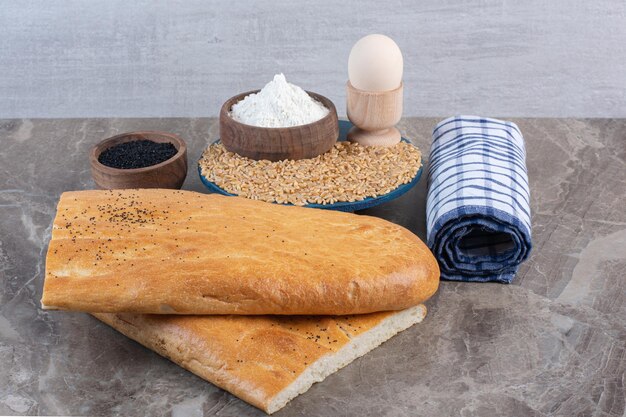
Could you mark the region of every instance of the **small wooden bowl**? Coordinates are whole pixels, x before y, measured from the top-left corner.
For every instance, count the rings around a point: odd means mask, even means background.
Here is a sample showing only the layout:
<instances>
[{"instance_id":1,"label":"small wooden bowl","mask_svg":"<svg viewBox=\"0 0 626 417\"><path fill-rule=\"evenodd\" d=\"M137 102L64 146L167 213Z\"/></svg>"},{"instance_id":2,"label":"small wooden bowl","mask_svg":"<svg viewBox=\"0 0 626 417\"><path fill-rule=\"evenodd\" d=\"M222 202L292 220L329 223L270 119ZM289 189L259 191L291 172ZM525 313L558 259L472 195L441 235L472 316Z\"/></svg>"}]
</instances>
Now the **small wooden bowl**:
<instances>
[{"instance_id":1,"label":"small wooden bowl","mask_svg":"<svg viewBox=\"0 0 626 417\"><path fill-rule=\"evenodd\" d=\"M288 159L294 160L312 158L329 151L335 143L339 135L338 119L336 109L333 103L325 97L315 93L306 92L329 109L329 113L320 120L304 125L280 128L269 128L248 125L235 120L229 115L232 106L250 94L257 93L259 90L239 94L227 100L221 108L219 124L220 130L220 139L227 150L255 160L263 160L278 161Z\"/></svg>"},{"instance_id":2,"label":"small wooden bowl","mask_svg":"<svg viewBox=\"0 0 626 417\"><path fill-rule=\"evenodd\" d=\"M187 148L183 139L171 133L152 131L138 131L125 133L111 137L102 141L93 147L90 154L90 160L92 176L98 188L103 189L155 188L180 189L186 177L187 171ZM103 165L98 160L101 153L105 150L115 145L138 140L149 140L160 143L172 143L178 151L173 157L158 164L142 168L128 169L119 169Z\"/></svg>"}]
</instances>

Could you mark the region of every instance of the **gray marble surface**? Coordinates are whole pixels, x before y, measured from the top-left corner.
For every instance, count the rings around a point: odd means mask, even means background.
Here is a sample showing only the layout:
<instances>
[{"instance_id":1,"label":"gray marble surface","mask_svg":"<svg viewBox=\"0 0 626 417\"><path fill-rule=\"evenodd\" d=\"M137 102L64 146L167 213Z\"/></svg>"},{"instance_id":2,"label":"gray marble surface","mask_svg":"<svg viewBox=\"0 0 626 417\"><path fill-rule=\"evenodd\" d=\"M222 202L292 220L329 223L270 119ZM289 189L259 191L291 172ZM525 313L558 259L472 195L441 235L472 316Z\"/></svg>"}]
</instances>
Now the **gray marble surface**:
<instances>
[{"instance_id":1,"label":"gray marble surface","mask_svg":"<svg viewBox=\"0 0 626 417\"><path fill-rule=\"evenodd\" d=\"M517 121L527 140L529 173L532 190L534 252L512 285L444 282L435 297L428 302L429 314L424 322L405 331L312 388L275 415L300 416L504 416L623 416L625 412L626 320L626 120L521 119ZM92 188L87 155L89 147L104 137L135 129L167 130L180 134L189 144L190 175L183 188L204 191L192 166L208 142L216 138L217 126L213 119L71 119L62 120L0 120L0 414L231 416L264 414L130 340L84 313L44 312L39 307L47 242L58 196L64 190ZM424 236L425 180L417 188L394 202L367 211L398 223ZM405 119L399 127L426 152L435 119Z\"/></svg>"}]
</instances>

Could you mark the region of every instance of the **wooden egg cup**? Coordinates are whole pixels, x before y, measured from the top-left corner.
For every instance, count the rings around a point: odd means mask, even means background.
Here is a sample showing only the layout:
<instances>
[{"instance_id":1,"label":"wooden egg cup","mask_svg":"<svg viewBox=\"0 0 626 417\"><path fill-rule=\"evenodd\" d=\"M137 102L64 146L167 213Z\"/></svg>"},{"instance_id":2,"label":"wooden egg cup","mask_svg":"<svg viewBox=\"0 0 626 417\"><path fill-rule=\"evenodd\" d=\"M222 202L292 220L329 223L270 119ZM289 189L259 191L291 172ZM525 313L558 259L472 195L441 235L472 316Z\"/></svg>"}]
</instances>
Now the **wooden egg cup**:
<instances>
[{"instance_id":1,"label":"wooden egg cup","mask_svg":"<svg viewBox=\"0 0 626 417\"><path fill-rule=\"evenodd\" d=\"M401 118L403 109L403 83L397 88L393 90L380 92L370 92L357 89L348 81L347 86L347 114L350 121L355 125L348 133L348 140L366 146L391 146L400 142L401 134L395 126Z\"/></svg>"}]
</instances>

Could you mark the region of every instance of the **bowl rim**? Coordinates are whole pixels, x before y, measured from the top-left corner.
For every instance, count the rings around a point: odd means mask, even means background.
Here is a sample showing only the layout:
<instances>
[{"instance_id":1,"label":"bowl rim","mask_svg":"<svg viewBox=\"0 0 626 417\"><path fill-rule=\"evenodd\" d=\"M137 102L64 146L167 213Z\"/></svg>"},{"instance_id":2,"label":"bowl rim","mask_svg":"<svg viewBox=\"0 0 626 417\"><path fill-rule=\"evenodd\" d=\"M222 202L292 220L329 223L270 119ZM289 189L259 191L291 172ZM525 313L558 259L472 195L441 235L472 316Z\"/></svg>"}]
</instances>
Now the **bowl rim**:
<instances>
[{"instance_id":1,"label":"bowl rim","mask_svg":"<svg viewBox=\"0 0 626 417\"><path fill-rule=\"evenodd\" d=\"M107 171L112 174L119 174L124 173L128 174L145 173L168 165L183 157L187 151L187 147L185 141L177 135L169 132L159 131L142 130L140 131L133 131L121 133L104 139L92 146L89 159L92 166L97 168L102 171ZM176 154L164 161L157 164L139 168L131 168L127 169L110 167L99 162L98 158L101 153L113 145L106 146L98 153L98 148L125 136L136 135L147 135L147 134L163 136L170 140L175 146L178 145Z\"/></svg>"},{"instance_id":2,"label":"bowl rim","mask_svg":"<svg viewBox=\"0 0 626 417\"><path fill-rule=\"evenodd\" d=\"M320 94L311 91L305 90L307 94L324 105L329 111L327 115L315 121L306 124L286 127L266 127L247 124L234 119L230 114L230 110L232 106L242 100L249 95L258 93L261 89L257 89L241 93L231 97L224 102L220 110L220 117L227 117L231 122L244 127L255 129L262 129L271 131L288 130L297 130L309 127L316 124L325 122L332 119L338 119L336 107L330 99Z\"/></svg>"}]
</instances>

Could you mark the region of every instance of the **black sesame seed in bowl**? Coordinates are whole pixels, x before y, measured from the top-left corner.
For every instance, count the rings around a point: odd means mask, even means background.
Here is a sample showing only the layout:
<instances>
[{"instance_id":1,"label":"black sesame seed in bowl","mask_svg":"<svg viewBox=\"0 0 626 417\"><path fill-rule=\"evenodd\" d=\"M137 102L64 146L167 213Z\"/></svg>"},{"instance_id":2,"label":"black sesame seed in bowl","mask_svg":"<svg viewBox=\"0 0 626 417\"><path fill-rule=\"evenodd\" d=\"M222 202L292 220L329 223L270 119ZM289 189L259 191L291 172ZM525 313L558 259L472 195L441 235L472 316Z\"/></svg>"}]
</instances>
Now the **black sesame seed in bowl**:
<instances>
[{"instance_id":1,"label":"black sesame seed in bowl","mask_svg":"<svg viewBox=\"0 0 626 417\"><path fill-rule=\"evenodd\" d=\"M186 177L187 171L187 152L184 140L173 134L164 132L143 131L120 134L104 140L93 147L90 156L91 169L93 178L98 188L103 189L155 188L180 189Z\"/></svg>"},{"instance_id":2,"label":"black sesame seed in bowl","mask_svg":"<svg viewBox=\"0 0 626 417\"><path fill-rule=\"evenodd\" d=\"M172 143L166 142L160 143L149 140L136 140L115 145L103 151L98 158L99 162L109 167L121 169L131 169L142 168L158 164L167 160L174 156L178 151Z\"/></svg>"}]
</instances>

